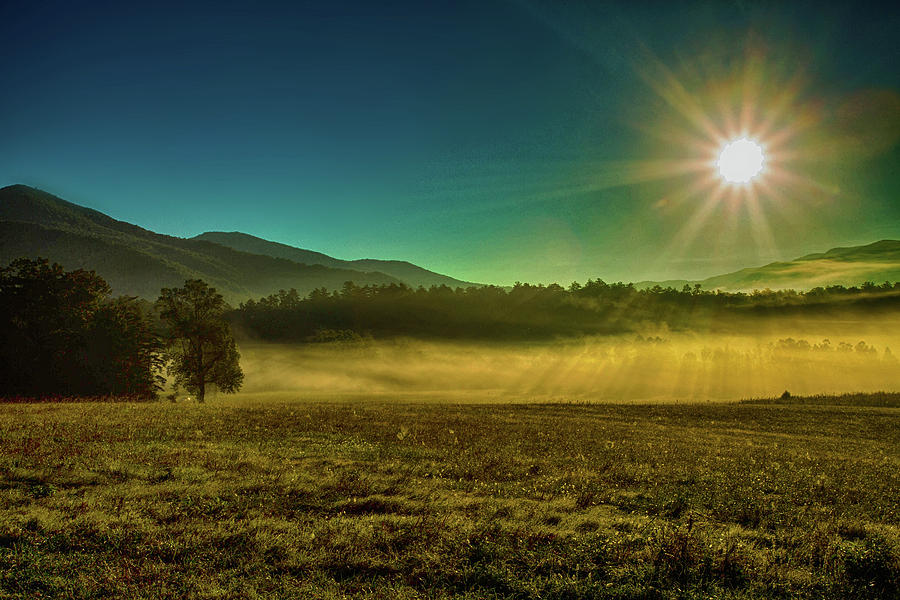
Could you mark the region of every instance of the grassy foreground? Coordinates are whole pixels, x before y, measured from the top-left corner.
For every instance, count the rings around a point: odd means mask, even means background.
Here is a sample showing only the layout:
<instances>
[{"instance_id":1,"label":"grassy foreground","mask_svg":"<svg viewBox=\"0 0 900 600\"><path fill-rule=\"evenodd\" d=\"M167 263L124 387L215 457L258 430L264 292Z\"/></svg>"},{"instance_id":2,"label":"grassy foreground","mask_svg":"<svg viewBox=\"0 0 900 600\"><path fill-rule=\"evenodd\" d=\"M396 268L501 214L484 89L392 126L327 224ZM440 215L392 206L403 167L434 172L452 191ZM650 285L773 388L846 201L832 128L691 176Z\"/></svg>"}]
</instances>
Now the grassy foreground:
<instances>
[{"instance_id":1,"label":"grassy foreground","mask_svg":"<svg viewBox=\"0 0 900 600\"><path fill-rule=\"evenodd\" d=\"M21 598L669 598L896 598L900 590L900 409L890 395L886 406L854 406L822 403L664 405L490 405L319 403L102 404L24 404L0 406L0 597Z\"/></svg>"}]
</instances>

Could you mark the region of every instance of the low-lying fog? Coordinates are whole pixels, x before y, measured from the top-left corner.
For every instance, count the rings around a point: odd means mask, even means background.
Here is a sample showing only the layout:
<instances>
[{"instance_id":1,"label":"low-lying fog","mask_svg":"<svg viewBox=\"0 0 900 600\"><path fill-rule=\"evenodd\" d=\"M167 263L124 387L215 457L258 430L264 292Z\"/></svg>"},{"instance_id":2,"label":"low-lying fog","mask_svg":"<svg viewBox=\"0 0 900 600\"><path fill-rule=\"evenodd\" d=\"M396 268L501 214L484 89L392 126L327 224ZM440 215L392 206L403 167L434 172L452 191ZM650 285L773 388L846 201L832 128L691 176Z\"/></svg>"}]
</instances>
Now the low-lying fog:
<instances>
[{"instance_id":1,"label":"low-lying fog","mask_svg":"<svg viewBox=\"0 0 900 600\"><path fill-rule=\"evenodd\" d=\"M647 334L535 343L488 343L403 340L301 345L241 344L242 366L245 372L244 398L294 398L359 397L418 400L430 399L460 402L522 401L654 401L665 402L723 400L776 396L787 390L794 395L867 391L897 391L900 387L900 321L858 323L831 321L790 329L765 327L755 333L702 335L659 331Z\"/></svg>"},{"instance_id":2,"label":"low-lying fog","mask_svg":"<svg viewBox=\"0 0 900 600\"><path fill-rule=\"evenodd\" d=\"M458 402L523 401L656 401L661 402L725 400L779 395L786 390L795 395L875 391L897 391L900 387L900 320L870 321L823 321L787 326L761 322L755 332L735 334L699 334L656 331L644 334L529 343L489 343L403 340L293 345L242 343L240 348L245 380L242 397L309 398L370 396L385 399L432 399Z\"/></svg>"}]
</instances>

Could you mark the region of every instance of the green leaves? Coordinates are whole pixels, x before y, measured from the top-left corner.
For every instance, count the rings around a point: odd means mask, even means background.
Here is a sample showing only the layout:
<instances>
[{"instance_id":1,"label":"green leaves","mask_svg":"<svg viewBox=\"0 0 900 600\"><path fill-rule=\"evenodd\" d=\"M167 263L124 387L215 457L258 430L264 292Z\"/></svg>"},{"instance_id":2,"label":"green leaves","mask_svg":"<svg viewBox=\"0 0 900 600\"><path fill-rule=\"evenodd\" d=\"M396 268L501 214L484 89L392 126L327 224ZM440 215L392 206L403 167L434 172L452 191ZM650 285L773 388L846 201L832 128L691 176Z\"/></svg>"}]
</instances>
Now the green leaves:
<instances>
[{"instance_id":1,"label":"green leaves","mask_svg":"<svg viewBox=\"0 0 900 600\"><path fill-rule=\"evenodd\" d=\"M201 280L187 280L183 288L163 288L155 305L167 327L165 335L168 371L175 379L175 387L183 387L196 396L199 402L204 402L207 384L212 384L225 393L233 393L239 390L243 381L243 373L239 364L239 355L230 327L224 317L228 307L221 294Z\"/></svg>"},{"instance_id":2,"label":"green leaves","mask_svg":"<svg viewBox=\"0 0 900 600\"><path fill-rule=\"evenodd\" d=\"M140 398L154 397L160 384L161 345L132 297L109 300L110 289L107 283L92 271L65 271L61 265L40 259L17 259L0 272L0 379L3 383L0 394L30 396L86 396L113 395Z\"/></svg>"}]
</instances>

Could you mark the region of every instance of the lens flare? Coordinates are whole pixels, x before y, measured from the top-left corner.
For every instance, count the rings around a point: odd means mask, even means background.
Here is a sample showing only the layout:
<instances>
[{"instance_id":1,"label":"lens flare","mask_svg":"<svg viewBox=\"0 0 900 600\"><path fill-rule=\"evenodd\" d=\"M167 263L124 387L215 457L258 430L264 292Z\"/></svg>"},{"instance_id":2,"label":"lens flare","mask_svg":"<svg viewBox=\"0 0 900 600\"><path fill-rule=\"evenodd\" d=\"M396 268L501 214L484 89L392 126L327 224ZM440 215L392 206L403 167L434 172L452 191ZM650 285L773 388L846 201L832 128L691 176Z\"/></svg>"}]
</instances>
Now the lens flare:
<instances>
[{"instance_id":1,"label":"lens flare","mask_svg":"<svg viewBox=\"0 0 900 600\"><path fill-rule=\"evenodd\" d=\"M747 183L761 172L764 166L765 158L763 150L759 144L747 138L741 138L725 144L720 153L716 165L721 176L730 183Z\"/></svg>"},{"instance_id":2,"label":"lens flare","mask_svg":"<svg viewBox=\"0 0 900 600\"><path fill-rule=\"evenodd\" d=\"M668 159L669 171L650 173L646 179L671 179L671 183L648 186L646 190L659 195L654 205L661 220L682 223L672 227L671 241L653 268L662 270L675 261L693 261L701 251L704 256L736 256L754 251L761 262L781 259L780 245L789 222L791 232L810 225L815 217L807 211L812 204L820 207L835 200L840 188L822 179L831 176L823 170L824 160L834 163L835 144L826 143L828 133L823 127L829 117L820 96L815 94L803 60L787 63L777 57L804 54L789 45L776 48L749 33L741 45L728 40L708 41L671 67L646 47L634 61L635 71L651 92L630 111L632 124L646 136L644 163Z\"/></svg>"}]
</instances>

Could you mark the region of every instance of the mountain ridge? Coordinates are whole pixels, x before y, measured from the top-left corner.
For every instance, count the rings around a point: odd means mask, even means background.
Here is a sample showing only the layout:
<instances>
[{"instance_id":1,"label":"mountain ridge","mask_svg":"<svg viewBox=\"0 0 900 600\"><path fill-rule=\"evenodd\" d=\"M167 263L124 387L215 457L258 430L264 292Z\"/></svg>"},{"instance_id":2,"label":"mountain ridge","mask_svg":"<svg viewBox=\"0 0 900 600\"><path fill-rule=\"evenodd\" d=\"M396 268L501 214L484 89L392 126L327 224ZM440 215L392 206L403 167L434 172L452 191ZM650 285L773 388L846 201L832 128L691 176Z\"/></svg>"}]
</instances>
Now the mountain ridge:
<instances>
[{"instance_id":1,"label":"mountain ridge","mask_svg":"<svg viewBox=\"0 0 900 600\"><path fill-rule=\"evenodd\" d=\"M305 264L319 264L325 266L339 268L347 268L355 270L381 272L396 278L413 287L427 287L445 285L452 288L483 285L457 279L425 269L407 261L397 260L369 259L343 260L322 253L268 240L242 232L228 232L208 231L189 239L209 241L220 244L237 250L286 259Z\"/></svg>"},{"instance_id":2,"label":"mountain ridge","mask_svg":"<svg viewBox=\"0 0 900 600\"><path fill-rule=\"evenodd\" d=\"M808 254L789 261L777 261L756 267L748 267L735 271L698 280L669 280L660 282L646 281L636 283L637 287L645 288L657 285L680 288L684 285L701 285L703 289L735 292L740 291L747 292L757 289L788 289L805 290L832 285L854 286L868 282L900 281L900 240L883 239L872 243L858 246L835 247L821 253Z\"/></svg>"},{"instance_id":3,"label":"mountain ridge","mask_svg":"<svg viewBox=\"0 0 900 600\"><path fill-rule=\"evenodd\" d=\"M338 289L348 280L360 285L406 284L413 287L439 285L466 287L479 285L433 272L406 261L370 259L343 260L239 232L206 232L192 238L181 238L158 233L62 199L41 190L22 185L0 187L0 266L16 258L43 256L69 269L90 268L108 280L115 293L155 299L161 287L181 286L187 278L202 278L215 287L231 302L269 295L281 289L295 288L303 295L316 288ZM859 246L839 246L820 253L807 254L790 261L780 261L697 280L642 281L636 287L700 285L705 289L745 292L764 288L805 290L832 285L857 286L865 282L900 281L900 240L885 239Z\"/></svg>"},{"instance_id":4,"label":"mountain ridge","mask_svg":"<svg viewBox=\"0 0 900 600\"><path fill-rule=\"evenodd\" d=\"M337 290L348 280L361 285L399 284L400 280L382 273L368 273L319 265L303 265L284 259L242 252L207 241L186 239L153 232L133 224L117 220L101 212L69 202L41 190L21 185L0 188L0 263L6 264L14 258L42 256L71 269L82 268L95 270L109 282L115 293L155 299L161 287L181 286L187 278L202 278L218 289L231 302L262 296L293 287L304 294L319 286Z\"/></svg>"}]
</instances>

